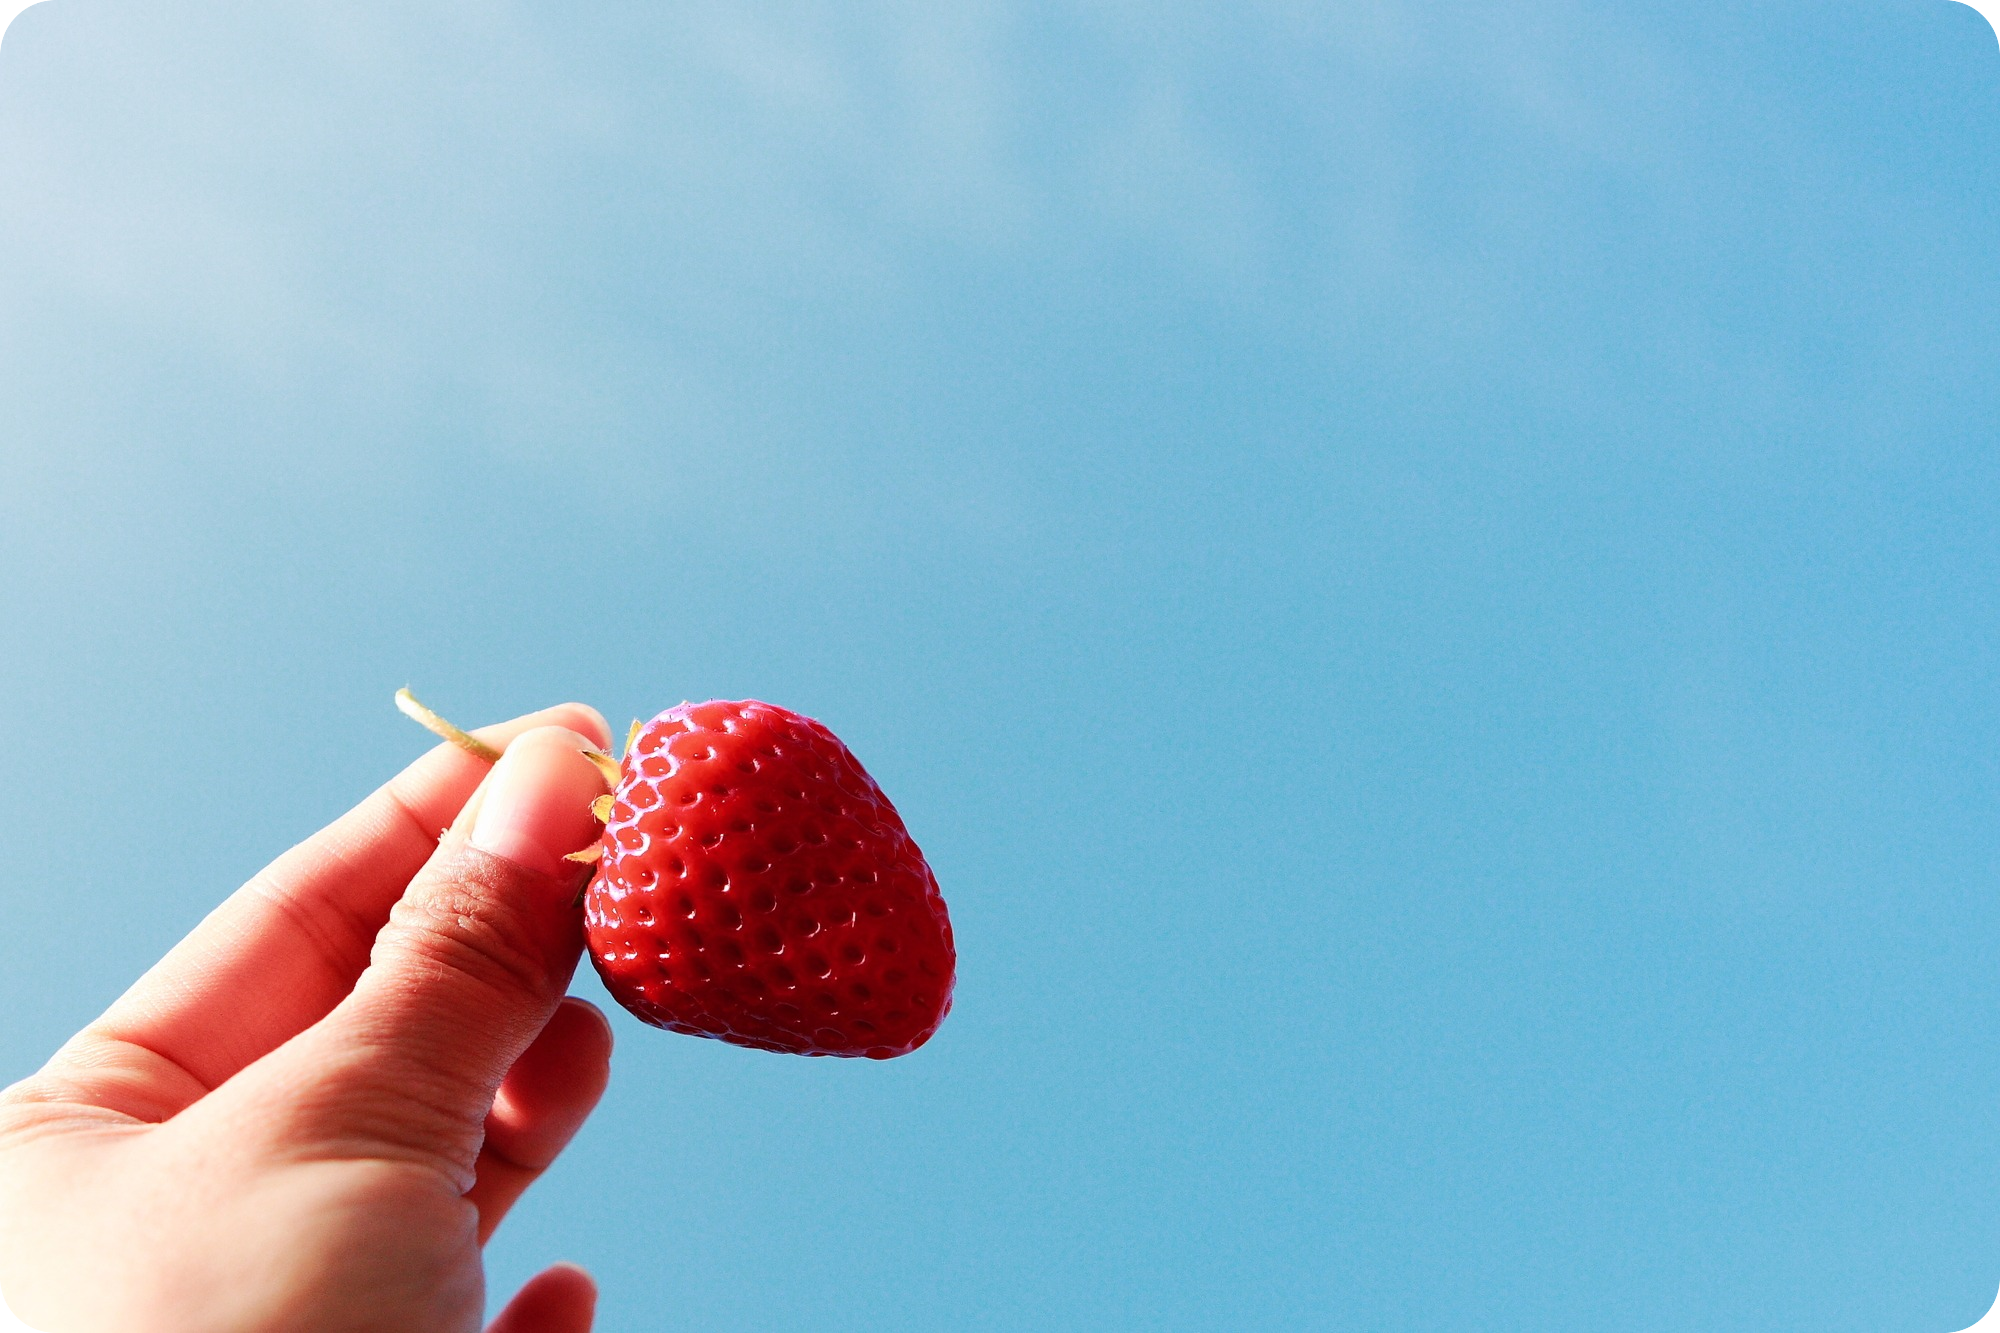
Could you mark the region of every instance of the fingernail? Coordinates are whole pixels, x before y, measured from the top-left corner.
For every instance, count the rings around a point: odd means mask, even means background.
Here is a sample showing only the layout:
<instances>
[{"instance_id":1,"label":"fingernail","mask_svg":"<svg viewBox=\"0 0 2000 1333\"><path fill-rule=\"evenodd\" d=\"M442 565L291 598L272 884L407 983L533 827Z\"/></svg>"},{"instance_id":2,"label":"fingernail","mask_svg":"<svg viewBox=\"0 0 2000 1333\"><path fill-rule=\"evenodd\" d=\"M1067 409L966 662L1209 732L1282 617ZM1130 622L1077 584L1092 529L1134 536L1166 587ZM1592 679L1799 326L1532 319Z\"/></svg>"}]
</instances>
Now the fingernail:
<instances>
[{"instance_id":1,"label":"fingernail","mask_svg":"<svg viewBox=\"0 0 2000 1333\"><path fill-rule=\"evenodd\" d=\"M582 752L592 742L565 728L544 726L515 737L484 782L469 839L471 846L572 885L581 867L563 858L594 843L602 830L590 809L591 802L606 791L604 779Z\"/></svg>"}]
</instances>

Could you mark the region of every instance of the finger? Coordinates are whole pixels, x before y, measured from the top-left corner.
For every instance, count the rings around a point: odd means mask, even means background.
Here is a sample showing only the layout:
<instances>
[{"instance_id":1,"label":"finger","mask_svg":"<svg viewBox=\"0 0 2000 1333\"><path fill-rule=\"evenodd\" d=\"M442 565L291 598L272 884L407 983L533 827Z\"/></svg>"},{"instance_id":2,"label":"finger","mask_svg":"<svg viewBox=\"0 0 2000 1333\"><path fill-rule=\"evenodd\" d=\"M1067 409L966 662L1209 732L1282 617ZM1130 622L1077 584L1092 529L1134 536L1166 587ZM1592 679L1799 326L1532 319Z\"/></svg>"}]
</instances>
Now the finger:
<instances>
[{"instance_id":1,"label":"finger","mask_svg":"<svg viewBox=\"0 0 2000 1333\"><path fill-rule=\"evenodd\" d=\"M549 1167L595 1108L608 1082L613 1038L609 1022L593 1004L575 997L566 997L531 1045L507 1072L486 1119L484 1142L475 1166L475 1183L466 1196L479 1210L479 1239L483 1245L521 1194Z\"/></svg>"},{"instance_id":2,"label":"finger","mask_svg":"<svg viewBox=\"0 0 2000 1333\"><path fill-rule=\"evenodd\" d=\"M593 1323L597 1292L595 1282L584 1269L571 1264L558 1264L542 1272L528 1282L489 1327L486 1333L589 1333Z\"/></svg>"},{"instance_id":3,"label":"finger","mask_svg":"<svg viewBox=\"0 0 2000 1333\"><path fill-rule=\"evenodd\" d=\"M119 1083L157 1086L161 1069L179 1068L181 1094L196 1097L320 1019L349 991L367 963L372 942L412 877L437 848L439 831L447 827L491 766L452 745L438 745L333 824L282 856L224 903L71 1044L92 1049L87 1063L119 1065ZM480 730L477 737L500 750L534 727L558 724L581 732L599 746L610 744L602 717L585 705L567 704Z\"/></svg>"},{"instance_id":4,"label":"finger","mask_svg":"<svg viewBox=\"0 0 2000 1333\"><path fill-rule=\"evenodd\" d=\"M361 1154L428 1163L447 1173L462 1193L471 1187L473 1163L500 1081L554 1014L582 949L579 893L590 869L562 858L595 842L602 829L589 807L607 789L604 777L585 755L592 742L561 728L539 728L515 739L462 813L459 821L392 911L353 990L325 1019L241 1075L217 1096L233 1108L246 1099L265 1115L271 1146L292 1155Z\"/></svg>"}]
</instances>

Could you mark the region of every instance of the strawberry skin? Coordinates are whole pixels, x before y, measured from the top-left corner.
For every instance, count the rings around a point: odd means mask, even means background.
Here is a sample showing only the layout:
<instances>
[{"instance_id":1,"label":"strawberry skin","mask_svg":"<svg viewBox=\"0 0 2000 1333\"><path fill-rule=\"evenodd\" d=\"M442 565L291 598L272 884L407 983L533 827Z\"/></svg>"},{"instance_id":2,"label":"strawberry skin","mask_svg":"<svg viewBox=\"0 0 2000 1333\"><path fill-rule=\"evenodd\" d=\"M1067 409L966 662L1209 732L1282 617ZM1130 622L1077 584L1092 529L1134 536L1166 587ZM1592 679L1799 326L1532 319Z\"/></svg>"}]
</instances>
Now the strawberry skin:
<instances>
[{"instance_id":1,"label":"strawberry skin","mask_svg":"<svg viewBox=\"0 0 2000 1333\"><path fill-rule=\"evenodd\" d=\"M935 878L892 804L841 741L820 723L769 703L711 701L668 709L638 730L625 758L604 834L600 870L585 894L585 940L597 971L613 997L649 1024L751 1047L798 1054L890 1058L914 1050L931 1036L950 1008L956 966L952 929Z\"/></svg>"}]
</instances>

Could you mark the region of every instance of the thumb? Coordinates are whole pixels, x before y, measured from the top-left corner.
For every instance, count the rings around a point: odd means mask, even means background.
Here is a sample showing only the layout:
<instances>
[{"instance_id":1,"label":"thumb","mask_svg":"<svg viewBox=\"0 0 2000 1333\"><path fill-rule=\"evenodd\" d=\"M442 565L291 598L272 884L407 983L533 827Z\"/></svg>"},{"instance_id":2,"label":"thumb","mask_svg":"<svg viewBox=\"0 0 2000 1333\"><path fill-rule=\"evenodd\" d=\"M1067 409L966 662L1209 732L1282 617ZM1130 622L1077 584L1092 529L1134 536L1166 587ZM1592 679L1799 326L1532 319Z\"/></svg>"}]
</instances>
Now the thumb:
<instances>
[{"instance_id":1,"label":"thumb","mask_svg":"<svg viewBox=\"0 0 2000 1333\"><path fill-rule=\"evenodd\" d=\"M355 988L327 1017L277 1053L286 1067L270 1071L287 1104L285 1136L294 1147L338 1143L344 1150L421 1160L445 1167L469 1187L486 1117L503 1076L546 1024L564 994L581 951L581 915L575 903L590 869L562 858L591 844L601 831L589 804L605 792L605 779L584 753L593 742L567 729L544 726L514 739L395 907Z\"/></svg>"}]
</instances>

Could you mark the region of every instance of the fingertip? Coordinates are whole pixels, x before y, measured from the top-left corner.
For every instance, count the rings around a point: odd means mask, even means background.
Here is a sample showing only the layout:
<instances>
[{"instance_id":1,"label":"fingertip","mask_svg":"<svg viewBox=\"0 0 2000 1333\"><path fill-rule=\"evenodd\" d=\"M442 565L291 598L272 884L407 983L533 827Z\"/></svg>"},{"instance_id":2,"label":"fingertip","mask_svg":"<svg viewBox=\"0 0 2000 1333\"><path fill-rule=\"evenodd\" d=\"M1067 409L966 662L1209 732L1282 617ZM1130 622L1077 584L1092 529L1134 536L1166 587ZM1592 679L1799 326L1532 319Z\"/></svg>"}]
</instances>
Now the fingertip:
<instances>
[{"instance_id":1,"label":"fingertip","mask_svg":"<svg viewBox=\"0 0 2000 1333\"><path fill-rule=\"evenodd\" d=\"M553 1298L573 1308L580 1306L593 1310L600 1290L592 1274L581 1265L570 1261L558 1261L538 1273L527 1285L534 1287L538 1295L545 1299Z\"/></svg>"},{"instance_id":2,"label":"fingertip","mask_svg":"<svg viewBox=\"0 0 2000 1333\"><path fill-rule=\"evenodd\" d=\"M576 1264L564 1262L550 1266L529 1280L490 1327L488 1333L588 1333L593 1323L598 1291L595 1281L587 1271Z\"/></svg>"},{"instance_id":3,"label":"fingertip","mask_svg":"<svg viewBox=\"0 0 2000 1333\"><path fill-rule=\"evenodd\" d=\"M566 702L548 711L557 715L553 721L558 725L563 725L581 733L593 741L599 750L608 750L613 740L612 730L606 718L595 708L581 702Z\"/></svg>"},{"instance_id":4,"label":"fingertip","mask_svg":"<svg viewBox=\"0 0 2000 1333\"><path fill-rule=\"evenodd\" d=\"M559 1261L543 1271L541 1276L548 1281L561 1283L573 1290L587 1290L594 1298L598 1289L593 1276L582 1265L569 1261Z\"/></svg>"},{"instance_id":5,"label":"fingertip","mask_svg":"<svg viewBox=\"0 0 2000 1333\"><path fill-rule=\"evenodd\" d=\"M595 1005L576 996L565 996L514 1072L531 1075L543 1090L540 1101L556 1100L593 1107L608 1083L614 1037L610 1021Z\"/></svg>"},{"instance_id":6,"label":"fingertip","mask_svg":"<svg viewBox=\"0 0 2000 1333\"><path fill-rule=\"evenodd\" d=\"M607 1061L615 1045L615 1033L610 1020L600 1007L585 998L568 994L560 1003L556 1017L567 1023L574 1023L581 1029L595 1028Z\"/></svg>"},{"instance_id":7,"label":"fingertip","mask_svg":"<svg viewBox=\"0 0 2000 1333\"><path fill-rule=\"evenodd\" d=\"M550 726L562 727L579 733L598 749L608 749L612 742L612 732L607 720L598 710L588 704L570 701L477 729L472 734L481 740L503 749L516 737L538 728Z\"/></svg>"}]
</instances>

